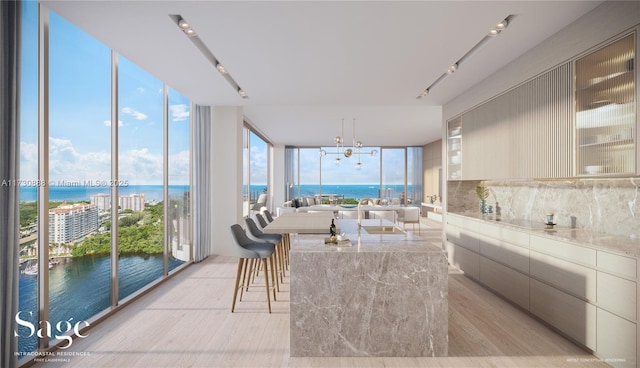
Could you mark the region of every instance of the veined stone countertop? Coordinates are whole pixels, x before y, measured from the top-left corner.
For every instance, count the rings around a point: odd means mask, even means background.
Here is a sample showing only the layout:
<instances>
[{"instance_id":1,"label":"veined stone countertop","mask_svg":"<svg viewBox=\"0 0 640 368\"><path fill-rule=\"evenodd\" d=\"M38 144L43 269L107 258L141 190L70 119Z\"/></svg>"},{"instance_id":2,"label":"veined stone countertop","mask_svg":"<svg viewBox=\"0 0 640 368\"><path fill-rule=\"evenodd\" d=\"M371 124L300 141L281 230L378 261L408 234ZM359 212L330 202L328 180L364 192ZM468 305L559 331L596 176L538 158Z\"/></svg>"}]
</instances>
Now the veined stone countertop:
<instances>
[{"instance_id":1,"label":"veined stone countertop","mask_svg":"<svg viewBox=\"0 0 640 368\"><path fill-rule=\"evenodd\" d=\"M318 234L311 235L307 234L301 235L295 234L291 234L292 243L295 243L291 251L316 252L387 252L391 251L398 252L439 252L444 254L441 244L421 237L417 234L410 231L397 234L370 234L363 228L359 228L355 219L338 219L337 223L340 230L350 242L352 246L346 246L324 245L324 238L328 238L329 234L324 235ZM373 226L378 226L391 227L395 225L388 220L380 219L362 219L362 227Z\"/></svg>"},{"instance_id":2,"label":"veined stone countertop","mask_svg":"<svg viewBox=\"0 0 640 368\"><path fill-rule=\"evenodd\" d=\"M365 229L358 231L357 220L338 220L339 226L353 244L349 247L330 246L323 243L328 234L291 234L290 260L290 356L354 357L359 356L375 357L448 356L448 287L446 254L440 245L412 233L375 235L367 233ZM388 220L363 220L363 226L393 226Z\"/></svg>"},{"instance_id":3,"label":"veined stone countertop","mask_svg":"<svg viewBox=\"0 0 640 368\"><path fill-rule=\"evenodd\" d=\"M640 239L636 238L587 231L581 228L559 227L557 226L552 229L545 229L545 225L541 222L528 221L524 220L508 220L506 219L497 221L477 214L453 214L455 215L467 217L491 224L505 226L527 231L531 234L548 237L558 240L574 243L578 245L585 246L599 250L618 253L622 255L640 258Z\"/></svg>"}]
</instances>

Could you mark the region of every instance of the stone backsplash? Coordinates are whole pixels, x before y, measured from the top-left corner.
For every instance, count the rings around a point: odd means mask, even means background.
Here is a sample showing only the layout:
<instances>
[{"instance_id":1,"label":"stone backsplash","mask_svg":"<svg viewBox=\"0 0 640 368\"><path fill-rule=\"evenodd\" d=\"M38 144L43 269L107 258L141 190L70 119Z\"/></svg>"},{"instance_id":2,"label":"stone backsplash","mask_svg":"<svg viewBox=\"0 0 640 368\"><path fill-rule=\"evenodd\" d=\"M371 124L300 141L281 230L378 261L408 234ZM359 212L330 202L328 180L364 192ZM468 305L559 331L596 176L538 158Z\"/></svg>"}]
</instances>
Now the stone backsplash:
<instances>
[{"instance_id":1,"label":"stone backsplash","mask_svg":"<svg viewBox=\"0 0 640 368\"><path fill-rule=\"evenodd\" d=\"M570 227L574 221L576 227L589 231L625 236L634 239L640 238L640 178L629 178L625 179L593 179L557 181L525 181L521 182L511 181L448 181L447 211L464 215L478 215L480 211L480 202L475 193L476 186L483 183L491 192L486 203L495 207L498 202L502 219L509 220L544 221L546 213L553 212L558 226Z\"/></svg>"}]
</instances>

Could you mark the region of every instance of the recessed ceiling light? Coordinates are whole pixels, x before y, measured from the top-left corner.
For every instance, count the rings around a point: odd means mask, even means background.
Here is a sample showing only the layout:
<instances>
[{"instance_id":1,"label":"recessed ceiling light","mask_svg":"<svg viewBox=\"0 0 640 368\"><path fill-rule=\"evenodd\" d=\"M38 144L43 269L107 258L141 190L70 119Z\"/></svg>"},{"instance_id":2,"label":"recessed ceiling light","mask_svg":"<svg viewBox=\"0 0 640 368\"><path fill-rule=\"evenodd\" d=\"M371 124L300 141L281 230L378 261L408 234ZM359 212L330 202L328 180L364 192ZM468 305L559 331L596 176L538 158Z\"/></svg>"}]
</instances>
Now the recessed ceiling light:
<instances>
[{"instance_id":1,"label":"recessed ceiling light","mask_svg":"<svg viewBox=\"0 0 640 368\"><path fill-rule=\"evenodd\" d=\"M180 19L178 23L179 27L183 29L187 29L191 27L190 26L184 19Z\"/></svg>"},{"instance_id":2,"label":"recessed ceiling light","mask_svg":"<svg viewBox=\"0 0 640 368\"><path fill-rule=\"evenodd\" d=\"M216 64L216 68L220 73L225 74L227 74L227 70L226 69L222 64L218 63Z\"/></svg>"}]
</instances>

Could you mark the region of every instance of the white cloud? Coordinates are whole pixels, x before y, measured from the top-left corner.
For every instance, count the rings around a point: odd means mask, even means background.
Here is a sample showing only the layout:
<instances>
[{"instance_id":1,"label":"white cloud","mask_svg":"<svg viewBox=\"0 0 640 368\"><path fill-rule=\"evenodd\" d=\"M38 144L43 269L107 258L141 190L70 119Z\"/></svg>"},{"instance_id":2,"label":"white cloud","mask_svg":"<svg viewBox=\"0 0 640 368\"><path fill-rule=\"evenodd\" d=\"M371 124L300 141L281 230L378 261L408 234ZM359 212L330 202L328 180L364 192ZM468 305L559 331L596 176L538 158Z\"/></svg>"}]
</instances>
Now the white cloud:
<instances>
[{"instance_id":1,"label":"white cloud","mask_svg":"<svg viewBox=\"0 0 640 368\"><path fill-rule=\"evenodd\" d=\"M109 120L105 120L104 123L105 126L107 127L111 127L111 121ZM123 126L123 123L120 119L118 122L118 126L121 127Z\"/></svg>"},{"instance_id":2,"label":"white cloud","mask_svg":"<svg viewBox=\"0 0 640 368\"><path fill-rule=\"evenodd\" d=\"M37 144L28 143L21 140L20 149L20 178L27 180L33 180L37 179L38 175L38 148Z\"/></svg>"},{"instance_id":3,"label":"white cloud","mask_svg":"<svg viewBox=\"0 0 640 368\"><path fill-rule=\"evenodd\" d=\"M108 180L110 177L110 162L111 156L109 152L78 152L70 140L52 137L49 138L49 172L50 180L55 181L94 180Z\"/></svg>"},{"instance_id":4,"label":"white cloud","mask_svg":"<svg viewBox=\"0 0 640 368\"><path fill-rule=\"evenodd\" d=\"M124 152L120 152L119 163L119 180L126 180L131 184L162 184L162 155L152 153L146 148L141 149L134 149Z\"/></svg>"},{"instance_id":5,"label":"white cloud","mask_svg":"<svg viewBox=\"0 0 640 368\"><path fill-rule=\"evenodd\" d=\"M50 150L49 175L52 182L66 182L90 180L94 181L111 179L111 152L79 152L70 140L50 137ZM163 165L162 154L151 153L147 147L120 152L119 159L119 180L126 180L132 185L162 184ZM20 154L21 158L20 177L24 179L36 179L38 175L38 145L21 141ZM189 179L189 164L190 152L186 150L169 156L169 175L171 184L187 184Z\"/></svg>"},{"instance_id":6,"label":"white cloud","mask_svg":"<svg viewBox=\"0 0 640 368\"><path fill-rule=\"evenodd\" d=\"M134 119L139 120L145 120L149 117L147 115L143 113L133 109L129 107L123 107L121 111L126 114L131 115Z\"/></svg>"},{"instance_id":7,"label":"white cloud","mask_svg":"<svg viewBox=\"0 0 640 368\"><path fill-rule=\"evenodd\" d=\"M170 105L169 108L171 113L172 121L176 122L188 120L190 115L189 106L185 104L178 104L174 105Z\"/></svg>"}]
</instances>

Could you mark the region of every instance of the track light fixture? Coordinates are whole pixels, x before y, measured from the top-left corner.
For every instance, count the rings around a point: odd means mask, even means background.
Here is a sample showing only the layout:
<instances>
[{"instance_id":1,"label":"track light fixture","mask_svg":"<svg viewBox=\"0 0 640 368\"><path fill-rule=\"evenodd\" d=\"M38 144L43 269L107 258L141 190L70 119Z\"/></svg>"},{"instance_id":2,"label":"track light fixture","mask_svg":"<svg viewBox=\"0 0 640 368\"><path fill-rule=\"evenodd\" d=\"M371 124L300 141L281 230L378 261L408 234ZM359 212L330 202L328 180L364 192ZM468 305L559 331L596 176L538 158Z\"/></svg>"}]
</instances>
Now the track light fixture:
<instances>
[{"instance_id":1,"label":"track light fixture","mask_svg":"<svg viewBox=\"0 0 640 368\"><path fill-rule=\"evenodd\" d=\"M454 73L459 67L465 61L483 45L490 39L495 36L508 27L509 23L513 16L510 15L501 21L493 28L475 45L456 62L449 67L443 74L430 85L421 92L416 98L420 99L427 96L437 84L441 82L446 76Z\"/></svg>"},{"instance_id":2,"label":"track light fixture","mask_svg":"<svg viewBox=\"0 0 640 368\"><path fill-rule=\"evenodd\" d=\"M249 98L247 94L230 75L228 71L219 61L207 47L197 35L191 24L184 19L181 15L176 14L168 15L175 23L189 38L192 42L210 62L216 69L227 81L243 99Z\"/></svg>"}]
</instances>

